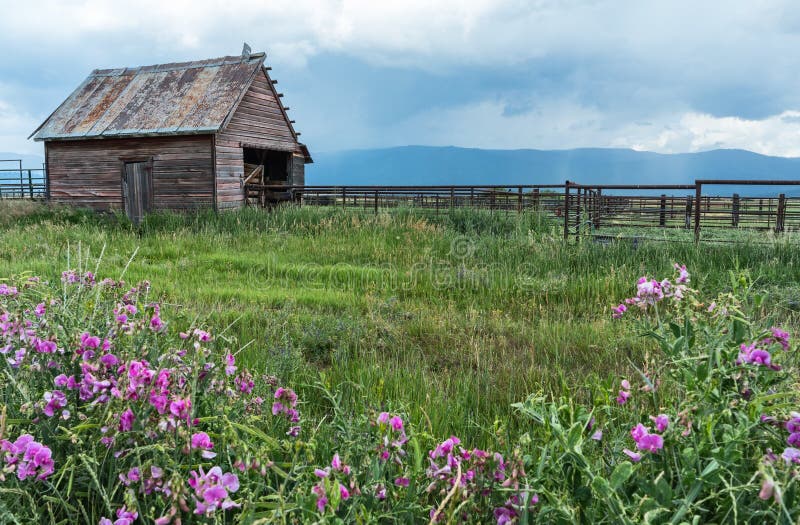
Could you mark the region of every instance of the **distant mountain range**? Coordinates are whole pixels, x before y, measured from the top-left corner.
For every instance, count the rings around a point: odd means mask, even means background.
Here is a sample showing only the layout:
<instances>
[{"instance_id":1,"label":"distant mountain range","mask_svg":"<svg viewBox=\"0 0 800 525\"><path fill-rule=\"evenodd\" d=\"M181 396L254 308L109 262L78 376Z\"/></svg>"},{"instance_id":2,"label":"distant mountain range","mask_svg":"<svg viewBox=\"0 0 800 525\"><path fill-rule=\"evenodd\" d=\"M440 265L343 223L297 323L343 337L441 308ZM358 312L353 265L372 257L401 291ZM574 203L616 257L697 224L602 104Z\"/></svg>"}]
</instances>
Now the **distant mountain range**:
<instances>
[{"instance_id":1,"label":"distant mountain range","mask_svg":"<svg viewBox=\"0 0 800 525\"><path fill-rule=\"evenodd\" d=\"M586 184L692 184L697 179L800 179L800 158L771 157L743 150L715 150L697 153L665 154L619 149L590 148L566 150L492 150L449 147L407 146L403 147L325 152L312 152L315 163L306 167L306 183L310 185L404 185L561 184L568 180ZM781 192L800 197L800 187L770 187L720 186L704 188L704 194L774 195ZM23 168L40 168L44 160L41 156L0 152L0 159L23 158ZM0 162L0 169L14 169L16 165Z\"/></svg>"},{"instance_id":2,"label":"distant mountain range","mask_svg":"<svg viewBox=\"0 0 800 525\"><path fill-rule=\"evenodd\" d=\"M693 184L696 179L800 179L800 158L771 157L743 150L716 150L698 153L662 154L624 149L589 148L566 150L492 150L449 147L409 146L392 148L313 153L315 163L307 167L306 184L360 185L365 184L388 185L560 184L567 180L588 184ZM800 187L744 187L723 186L704 189L704 194L774 195L781 192L791 195L800 195Z\"/></svg>"}]
</instances>

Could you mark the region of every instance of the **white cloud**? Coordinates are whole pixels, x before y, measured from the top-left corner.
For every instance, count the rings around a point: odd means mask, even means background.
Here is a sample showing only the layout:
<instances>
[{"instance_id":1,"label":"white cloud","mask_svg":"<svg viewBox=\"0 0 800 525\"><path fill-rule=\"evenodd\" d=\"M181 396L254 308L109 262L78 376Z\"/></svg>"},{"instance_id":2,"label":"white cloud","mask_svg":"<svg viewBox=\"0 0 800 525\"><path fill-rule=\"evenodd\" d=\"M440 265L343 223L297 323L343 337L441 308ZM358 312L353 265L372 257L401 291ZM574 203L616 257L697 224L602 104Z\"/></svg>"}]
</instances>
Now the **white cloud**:
<instances>
[{"instance_id":1,"label":"white cloud","mask_svg":"<svg viewBox=\"0 0 800 525\"><path fill-rule=\"evenodd\" d=\"M34 117L18 111L10 104L0 99L0 147L3 151L24 154L36 154L41 155L43 150L41 144L26 140L26 138L39 124Z\"/></svg>"},{"instance_id":2,"label":"white cloud","mask_svg":"<svg viewBox=\"0 0 800 525\"><path fill-rule=\"evenodd\" d=\"M800 111L787 111L759 120L734 117L716 117L711 115L691 112L683 114L676 122L664 122L655 134L649 136L641 130L635 134L626 129L628 135L617 138L613 145L637 149L670 153L686 151L700 151L721 148L747 149L765 155L791 157L800 157Z\"/></svg>"},{"instance_id":3,"label":"white cloud","mask_svg":"<svg viewBox=\"0 0 800 525\"><path fill-rule=\"evenodd\" d=\"M435 109L402 122L377 139L379 143L370 145L399 145L411 143L504 149L526 148L549 149L565 149L583 147L612 147L668 153L692 152L723 148L745 149L771 156L800 157L800 111L788 111L759 120L751 120L734 117L719 117L693 112L676 115L643 115L637 122L565 99L540 100L530 111L508 115L504 101L494 100L452 108Z\"/></svg>"}]
</instances>

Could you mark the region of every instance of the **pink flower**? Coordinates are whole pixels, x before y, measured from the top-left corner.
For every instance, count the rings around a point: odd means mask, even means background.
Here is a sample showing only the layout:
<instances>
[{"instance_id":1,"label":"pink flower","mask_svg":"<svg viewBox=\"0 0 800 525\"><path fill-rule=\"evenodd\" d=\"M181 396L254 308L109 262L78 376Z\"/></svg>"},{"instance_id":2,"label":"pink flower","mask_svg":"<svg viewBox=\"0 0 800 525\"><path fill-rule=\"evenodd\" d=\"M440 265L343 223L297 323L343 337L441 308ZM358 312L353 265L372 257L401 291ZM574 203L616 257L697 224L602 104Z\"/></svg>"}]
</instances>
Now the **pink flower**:
<instances>
[{"instance_id":1,"label":"pink flower","mask_svg":"<svg viewBox=\"0 0 800 525\"><path fill-rule=\"evenodd\" d=\"M45 315L46 311L46 306L44 302L37 304L35 308L34 309L34 314L39 318Z\"/></svg>"},{"instance_id":2,"label":"pink flower","mask_svg":"<svg viewBox=\"0 0 800 525\"><path fill-rule=\"evenodd\" d=\"M340 484L339 486L341 499L345 500L349 499L350 495L350 494L348 490L344 485Z\"/></svg>"},{"instance_id":3,"label":"pink flower","mask_svg":"<svg viewBox=\"0 0 800 525\"><path fill-rule=\"evenodd\" d=\"M620 390L616 399L617 403L621 405L625 404L628 400L629 399L631 394L629 392L622 390Z\"/></svg>"},{"instance_id":4,"label":"pink flower","mask_svg":"<svg viewBox=\"0 0 800 525\"><path fill-rule=\"evenodd\" d=\"M314 473L317 477L322 478L327 478L329 475L329 471L317 468L314 471Z\"/></svg>"},{"instance_id":5,"label":"pink flower","mask_svg":"<svg viewBox=\"0 0 800 525\"><path fill-rule=\"evenodd\" d=\"M16 441L0 440L0 451L4 452L4 459L7 464L15 466L18 479L22 481L28 478L45 479L54 472L54 464L51 449L35 441L30 434L25 434L18 437Z\"/></svg>"},{"instance_id":6,"label":"pink flower","mask_svg":"<svg viewBox=\"0 0 800 525\"><path fill-rule=\"evenodd\" d=\"M410 482L409 478L401 477L399 477L394 480L395 485L403 487L408 487L410 483Z\"/></svg>"},{"instance_id":7,"label":"pink flower","mask_svg":"<svg viewBox=\"0 0 800 525\"><path fill-rule=\"evenodd\" d=\"M632 451L628 449L624 449L623 452L634 462L638 462L642 459L642 455L638 453Z\"/></svg>"},{"instance_id":8,"label":"pink flower","mask_svg":"<svg viewBox=\"0 0 800 525\"><path fill-rule=\"evenodd\" d=\"M43 398L46 404L43 409L43 413L48 417L53 417L54 413L67 406L67 402L65 394L59 390L54 390L51 392L46 392L43 394Z\"/></svg>"},{"instance_id":9,"label":"pink flower","mask_svg":"<svg viewBox=\"0 0 800 525\"><path fill-rule=\"evenodd\" d=\"M781 456L787 464L793 463L800 464L800 449L789 447L787 447L781 455Z\"/></svg>"},{"instance_id":10,"label":"pink flower","mask_svg":"<svg viewBox=\"0 0 800 525\"><path fill-rule=\"evenodd\" d=\"M235 365L235 357L231 354L227 354L225 357L225 373L229 376L235 374L237 367L233 365Z\"/></svg>"},{"instance_id":11,"label":"pink flower","mask_svg":"<svg viewBox=\"0 0 800 525\"><path fill-rule=\"evenodd\" d=\"M597 430L592 434L591 439L597 441L601 441L603 436L603 434L602 430Z\"/></svg>"},{"instance_id":12,"label":"pink flower","mask_svg":"<svg viewBox=\"0 0 800 525\"><path fill-rule=\"evenodd\" d=\"M331 464L332 468L336 470L340 470L342 465L340 458L338 454L339 453L335 453L331 462Z\"/></svg>"},{"instance_id":13,"label":"pink flower","mask_svg":"<svg viewBox=\"0 0 800 525\"><path fill-rule=\"evenodd\" d=\"M682 284L688 283L690 280L690 276L685 265L680 265L675 262L674 267L678 272L679 276L676 280L677 283Z\"/></svg>"},{"instance_id":14,"label":"pink flower","mask_svg":"<svg viewBox=\"0 0 800 525\"><path fill-rule=\"evenodd\" d=\"M655 426L658 432L662 433L668 428L669 424L669 417L665 414L660 414L657 416L650 416L650 418L655 424Z\"/></svg>"},{"instance_id":15,"label":"pink flower","mask_svg":"<svg viewBox=\"0 0 800 525\"><path fill-rule=\"evenodd\" d=\"M133 423L135 419L135 416L132 410L128 408L119 416L120 422L118 427L120 431L124 432L131 431Z\"/></svg>"},{"instance_id":16,"label":"pink flower","mask_svg":"<svg viewBox=\"0 0 800 525\"><path fill-rule=\"evenodd\" d=\"M636 441L637 449L652 452L656 452L663 448L663 439L660 435L656 434L647 434L640 439Z\"/></svg>"},{"instance_id":17,"label":"pink flower","mask_svg":"<svg viewBox=\"0 0 800 525\"><path fill-rule=\"evenodd\" d=\"M624 303L620 303L619 305L613 308L612 309L612 318L616 319L620 319L624 314L627 310L627 308Z\"/></svg>"},{"instance_id":18,"label":"pink flower","mask_svg":"<svg viewBox=\"0 0 800 525\"><path fill-rule=\"evenodd\" d=\"M199 467L199 474L195 471L190 472L189 485L194 490L195 514L210 515L217 510L224 510L241 506L229 499L229 493L235 493L239 488L238 476L231 473L223 473L219 466L215 466L206 474Z\"/></svg>"},{"instance_id":19,"label":"pink flower","mask_svg":"<svg viewBox=\"0 0 800 525\"><path fill-rule=\"evenodd\" d=\"M159 332L163 330L165 326L158 313L152 316L150 323L150 329L155 332Z\"/></svg>"},{"instance_id":20,"label":"pink flower","mask_svg":"<svg viewBox=\"0 0 800 525\"><path fill-rule=\"evenodd\" d=\"M184 399L177 399L171 402L169 406L170 413L176 417L181 420L188 420L191 410L192 405L190 398Z\"/></svg>"},{"instance_id":21,"label":"pink flower","mask_svg":"<svg viewBox=\"0 0 800 525\"><path fill-rule=\"evenodd\" d=\"M214 445L207 433L203 432L196 432L191 437L191 449L199 449L203 451L200 455L204 458L209 459L216 457L216 453L210 451L212 450Z\"/></svg>"},{"instance_id":22,"label":"pink flower","mask_svg":"<svg viewBox=\"0 0 800 525\"><path fill-rule=\"evenodd\" d=\"M631 435L634 441L638 441L648 434L648 431L646 427L640 423L635 426L631 431Z\"/></svg>"},{"instance_id":23,"label":"pink flower","mask_svg":"<svg viewBox=\"0 0 800 525\"><path fill-rule=\"evenodd\" d=\"M378 424L387 424L390 418L390 414L386 412L381 412L378 417L377 420Z\"/></svg>"},{"instance_id":24,"label":"pink flower","mask_svg":"<svg viewBox=\"0 0 800 525\"><path fill-rule=\"evenodd\" d=\"M403 423L402 419L398 416L395 416L391 418L389 422L392 428L397 432L403 431Z\"/></svg>"},{"instance_id":25,"label":"pink flower","mask_svg":"<svg viewBox=\"0 0 800 525\"><path fill-rule=\"evenodd\" d=\"M772 479L764 477L762 484L759 494L759 498L763 500L769 500L773 496L774 488L774 483Z\"/></svg>"}]
</instances>

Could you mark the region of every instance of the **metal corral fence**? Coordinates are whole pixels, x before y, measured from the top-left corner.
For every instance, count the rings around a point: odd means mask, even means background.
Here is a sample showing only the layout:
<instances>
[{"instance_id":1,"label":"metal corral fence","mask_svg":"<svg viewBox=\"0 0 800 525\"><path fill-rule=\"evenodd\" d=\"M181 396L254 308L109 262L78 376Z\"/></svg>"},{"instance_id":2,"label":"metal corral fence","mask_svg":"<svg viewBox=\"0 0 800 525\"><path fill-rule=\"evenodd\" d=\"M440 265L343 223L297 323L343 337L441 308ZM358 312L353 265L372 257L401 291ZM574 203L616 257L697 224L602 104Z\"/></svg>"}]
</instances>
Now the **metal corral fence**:
<instances>
[{"instance_id":1,"label":"metal corral fence","mask_svg":"<svg viewBox=\"0 0 800 525\"><path fill-rule=\"evenodd\" d=\"M563 237L592 235L603 236L622 229L639 230L656 228L694 231L695 240L699 240L701 230L729 229L768 230L777 233L800 230L800 198L774 192L774 187L800 187L800 180L697 180L693 185L585 185L568 181L563 184L536 185L432 186L294 186L248 185L248 193L258 193L260 203L291 200L301 205L334 206L348 209L377 210L404 207L428 210L436 213L459 208L474 208L507 213L530 211L542 213L563 223ZM740 196L738 192L720 195L725 186L733 186L744 193L752 194L760 188L771 195L763 197ZM715 195L703 195L703 189L710 189ZM269 197L280 195L280 199Z\"/></svg>"},{"instance_id":2,"label":"metal corral fence","mask_svg":"<svg viewBox=\"0 0 800 525\"><path fill-rule=\"evenodd\" d=\"M22 167L22 161L18 159L0 159L0 199L5 198L29 198L33 199L46 197L47 187L46 172L44 168L40 168L30 169ZM9 167L15 165L15 167Z\"/></svg>"}]
</instances>

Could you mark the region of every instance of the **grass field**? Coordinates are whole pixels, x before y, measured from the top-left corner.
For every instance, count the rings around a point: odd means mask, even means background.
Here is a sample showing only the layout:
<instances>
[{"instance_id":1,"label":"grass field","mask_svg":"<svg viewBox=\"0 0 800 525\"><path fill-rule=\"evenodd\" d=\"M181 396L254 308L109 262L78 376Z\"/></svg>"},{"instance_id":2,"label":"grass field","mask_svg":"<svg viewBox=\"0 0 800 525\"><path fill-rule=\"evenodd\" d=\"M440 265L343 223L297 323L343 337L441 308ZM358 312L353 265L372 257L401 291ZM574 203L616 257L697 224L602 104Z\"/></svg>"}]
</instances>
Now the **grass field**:
<instances>
[{"instance_id":1,"label":"grass field","mask_svg":"<svg viewBox=\"0 0 800 525\"><path fill-rule=\"evenodd\" d=\"M316 385L323 384L338 392L340 405L360 414L367 407L404 408L415 426L435 434L469 436L476 445L491 439L498 418L519 425L508 406L533 392L570 390L579 397L588 383L614 381L653 348L612 321L609 309L630 292L639 275L668 275L675 261L688 265L695 286L725 290L732 270L750 272L758 288L770 295L762 314L794 329L800 327L800 248L790 237L757 246L750 236L732 234L725 245L657 242L563 243L560 226L530 213L503 215L464 210L429 217L407 210L378 214L315 208L285 208L271 213L249 209L223 215L151 216L139 231L120 218L21 203L0 203L0 276L29 273L55 280L66 267L87 266L101 276L119 277L127 266L125 281L151 280L153 292L187 318L197 319L230 337L233 348L243 347L239 358L297 386L306 413L320 419L328 413L332 401L319 394Z\"/></svg>"}]
</instances>

